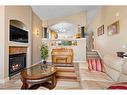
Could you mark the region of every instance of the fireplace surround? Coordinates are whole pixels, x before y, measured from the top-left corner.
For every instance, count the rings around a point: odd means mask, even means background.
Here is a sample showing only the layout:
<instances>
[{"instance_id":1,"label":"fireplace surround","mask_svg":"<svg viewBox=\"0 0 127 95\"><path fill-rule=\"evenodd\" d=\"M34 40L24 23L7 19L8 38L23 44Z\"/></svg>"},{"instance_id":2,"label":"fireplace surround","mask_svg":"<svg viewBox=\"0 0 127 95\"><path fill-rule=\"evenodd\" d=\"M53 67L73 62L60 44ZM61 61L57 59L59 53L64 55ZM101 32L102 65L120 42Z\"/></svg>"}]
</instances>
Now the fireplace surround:
<instances>
[{"instance_id":1,"label":"fireplace surround","mask_svg":"<svg viewBox=\"0 0 127 95\"><path fill-rule=\"evenodd\" d=\"M16 74L20 72L23 68L26 68L26 53L21 53L17 54L13 54L9 55L9 77L11 77Z\"/></svg>"}]
</instances>

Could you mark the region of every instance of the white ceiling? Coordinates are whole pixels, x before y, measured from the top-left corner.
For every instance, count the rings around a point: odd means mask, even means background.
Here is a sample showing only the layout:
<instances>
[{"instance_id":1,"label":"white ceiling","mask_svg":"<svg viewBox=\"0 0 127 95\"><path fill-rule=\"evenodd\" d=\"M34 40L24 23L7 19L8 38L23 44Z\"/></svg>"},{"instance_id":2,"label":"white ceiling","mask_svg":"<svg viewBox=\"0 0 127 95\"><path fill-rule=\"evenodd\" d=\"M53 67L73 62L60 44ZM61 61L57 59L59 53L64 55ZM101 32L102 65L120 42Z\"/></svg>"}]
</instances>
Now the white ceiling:
<instances>
[{"instance_id":1,"label":"white ceiling","mask_svg":"<svg viewBox=\"0 0 127 95\"><path fill-rule=\"evenodd\" d=\"M51 19L59 17L67 16L73 14L83 11L88 10L86 11L91 11L97 8L99 6L32 6L33 11L43 20Z\"/></svg>"}]
</instances>

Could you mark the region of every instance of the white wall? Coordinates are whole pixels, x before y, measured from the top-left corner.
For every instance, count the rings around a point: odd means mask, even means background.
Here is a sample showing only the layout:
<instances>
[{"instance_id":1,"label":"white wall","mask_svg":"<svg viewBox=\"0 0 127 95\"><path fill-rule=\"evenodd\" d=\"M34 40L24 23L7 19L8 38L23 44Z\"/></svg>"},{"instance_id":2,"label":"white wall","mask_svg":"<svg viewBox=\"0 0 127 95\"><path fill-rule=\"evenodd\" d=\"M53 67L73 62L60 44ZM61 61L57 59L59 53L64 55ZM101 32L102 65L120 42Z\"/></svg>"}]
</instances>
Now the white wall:
<instances>
[{"instance_id":1,"label":"white wall","mask_svg":"<svg viewBox=\"0 0 127 95\"><path fill-rule=\"evenodd\" d=\"M2 81L4 78L4 72L3 74L4 70L4 67L5 63L4 65L5 61L5 52L4 54L5 50L5 7L4 6L0 6L0 82L4 82Z\"/></svg>"},{"instance_id":2,"label":"white wall","mask_svg":"<svg viewBox=\"0 0 127 95\"><path fill-rule=\"evenodd\" d=\"M32 43L32 64L36 63L40 61L41 61L40 54L40 49L42 42L42 22L40 18L34 13L33 12L32 21L32 30L33 28L32 35L33 38ZM38 35L37 33L38 31Z\"/></svg>"},{"instance_id":3,"label":"white wall","mask_svg":"<svg viewBox=\"0 0 127 95\"><path fill-rule=\"evenodd\" d=\"M77 62L85 62L86 60L86 39L84 38L80 38L82 39L65 39L70 41L73 40L71 41L75 40L74 41L76 40L77 42L77 46L53 46L51 45L52 41L58 41L61 39L52 40L48 39L42 40L42 42L47 43L49 51L49 55L48 60L51 61L51 52L53 48L69 48L73 49L74 55L74 60L72 61Z\"/></svg>"},{"instance_id":4,"label":"white wall","mask_svg":"<svg viewBox=\"0 0 127 95\"><path fill-rule=\"evenodd\" d=\"M94 45L95 43L95 49L98 49L101 53L103 57L103 55L112 54L116 54L116 52L121 51L123 51L122 48L123 45L126 45L127 46L127 14L126 9L127 11L127 6L107 6L103 7L98 11L93 20L91 26L94 32L94 36L95 40ZM110 36L108 36L107 31L107 26L111 24L116 21L119 20L120 28L120 32L118 34ZM103 35L99 36L97 36L97 28L102 25L104 24L105 32ZM127 53L127 47L126 50L125 50Z\"/></svg>"}]
</instances>

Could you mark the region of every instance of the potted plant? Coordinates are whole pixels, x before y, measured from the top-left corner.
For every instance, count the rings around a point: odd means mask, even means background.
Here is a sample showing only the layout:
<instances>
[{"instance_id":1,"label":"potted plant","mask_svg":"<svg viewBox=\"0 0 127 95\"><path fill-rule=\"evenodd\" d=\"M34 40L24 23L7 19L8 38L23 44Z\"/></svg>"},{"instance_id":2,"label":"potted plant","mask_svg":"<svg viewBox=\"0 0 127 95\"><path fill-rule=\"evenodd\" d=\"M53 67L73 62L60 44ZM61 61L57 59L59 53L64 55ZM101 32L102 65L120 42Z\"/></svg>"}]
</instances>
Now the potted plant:
<instances>
[{"instance_id":1,"label":"potted plant","mask_svg":"<svg viewBox=\"0 0 127 95\"><path fill-rule=\"evenodd\" d=\"M41 57L42 59L44 64L46 64L46 60L48 57L48 47L46 43L42 43L40 51L41 53Z\"/></svg>"}]
</instances>

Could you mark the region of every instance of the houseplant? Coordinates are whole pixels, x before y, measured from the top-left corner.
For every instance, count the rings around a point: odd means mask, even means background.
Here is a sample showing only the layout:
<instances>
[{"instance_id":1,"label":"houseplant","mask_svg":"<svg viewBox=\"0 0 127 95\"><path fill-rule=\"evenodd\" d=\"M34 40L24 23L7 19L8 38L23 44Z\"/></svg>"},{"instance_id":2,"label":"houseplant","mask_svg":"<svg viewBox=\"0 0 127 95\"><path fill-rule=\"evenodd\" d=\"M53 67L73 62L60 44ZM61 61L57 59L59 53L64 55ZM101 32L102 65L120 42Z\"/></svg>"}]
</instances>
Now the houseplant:
<instances>
[{"instance_id":1,"label":"houseplant","mask_svg":"<svg viewBox=\"0 0 127 95\"><path fill-rule=\"evenodd\" d=\"M46 62L47 57L48 59L48 47L46 43L42 43L40 51L41 53L41 60L42 58L44 65Z\"/></svg>"}]
</instances>

